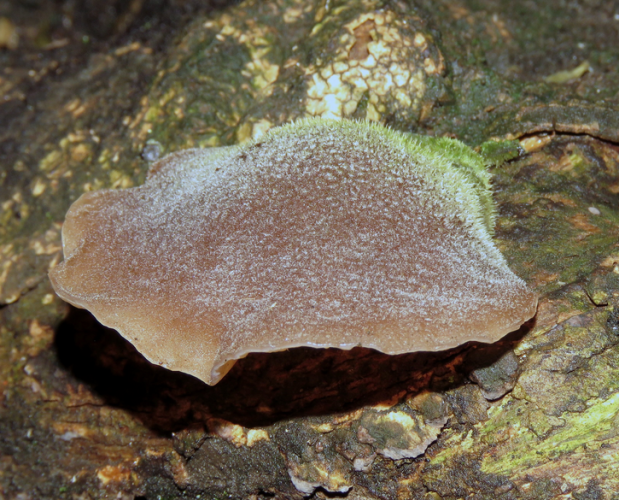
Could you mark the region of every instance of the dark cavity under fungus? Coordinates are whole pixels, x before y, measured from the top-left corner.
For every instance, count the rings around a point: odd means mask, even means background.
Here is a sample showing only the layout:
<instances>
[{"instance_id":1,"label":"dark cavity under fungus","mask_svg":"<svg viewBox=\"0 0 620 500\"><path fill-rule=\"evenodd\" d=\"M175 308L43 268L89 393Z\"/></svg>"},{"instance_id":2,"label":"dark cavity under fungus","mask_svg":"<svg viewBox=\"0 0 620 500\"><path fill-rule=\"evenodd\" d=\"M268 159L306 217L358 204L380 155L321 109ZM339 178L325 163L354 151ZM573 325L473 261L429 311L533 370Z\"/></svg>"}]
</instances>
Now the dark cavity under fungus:
<instances>
[{"instance_id":1,"label":"dark cavity under fungus","mask_svg":"<svg viewBox=\"0 0 620 500\"><path fill-rule=\"evenodd\" d=\"M522 280L511 272L491 238L495 215L488 174L482 158L457 140L427 138L393 132L379 125L345 121L305 120L272 130L258 142L234 147L186 150L168 156L153 165L145 184L137 188L86 193L70 207L63 229L64 261L49 274L57 294L73 305L90 310L102 324L116 329L152 362L194 375L209 384L216 384L237 360L251 352L271 352L299 346L349 348L363 345L389 354L444 350L469 341L495 342L535 314L537 299Z\"/></svg>"}]
</instances>

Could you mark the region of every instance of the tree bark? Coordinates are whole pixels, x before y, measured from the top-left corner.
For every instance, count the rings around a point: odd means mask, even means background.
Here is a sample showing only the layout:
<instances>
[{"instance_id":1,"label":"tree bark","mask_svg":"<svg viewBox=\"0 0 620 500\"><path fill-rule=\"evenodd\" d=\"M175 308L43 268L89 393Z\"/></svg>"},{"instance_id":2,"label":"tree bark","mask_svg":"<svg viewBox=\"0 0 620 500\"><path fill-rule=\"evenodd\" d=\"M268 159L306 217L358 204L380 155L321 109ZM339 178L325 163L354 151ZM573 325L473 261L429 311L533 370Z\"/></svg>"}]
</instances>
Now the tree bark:
<instances>
[{"instance_id":1,"label":"tree bark","mask_svg":"<svg viewBox=\"0 0 620 500\"><path fill-rule=\"evenodd\" d=\"M106 41L84 45L84 38L49 39L41 50L24 34L18 46L5 45L0 124L0 497L9 499L110 498L323 498L338 496L354 499L488 499L617 498L618 408L618 91L617 12L605 2L570 6L560 2L513 3L488 1L324 2L246 0L241 4L191 11L192 17L169 15L182 5L171 3L160 13L146 12L149 2L132 2L135 12L120 9L103 29ZM229 145L258 136L273 127L305 115L376 120L403 131L456 137L475 147L488 140L519 139L523 154L492 169L499 213L495 240L513 270L540 295L537 317L493 346L473 343L445 352L389 356L363 348L347 351L301 348L279 353L249 355L213 388L192 377L151 365L132 346L85 311L70 308L54 295L46 273L62 259L60 232L66 209L86 190L140 186L151 159L184 147Z\"/></svg>"}]
</instances>

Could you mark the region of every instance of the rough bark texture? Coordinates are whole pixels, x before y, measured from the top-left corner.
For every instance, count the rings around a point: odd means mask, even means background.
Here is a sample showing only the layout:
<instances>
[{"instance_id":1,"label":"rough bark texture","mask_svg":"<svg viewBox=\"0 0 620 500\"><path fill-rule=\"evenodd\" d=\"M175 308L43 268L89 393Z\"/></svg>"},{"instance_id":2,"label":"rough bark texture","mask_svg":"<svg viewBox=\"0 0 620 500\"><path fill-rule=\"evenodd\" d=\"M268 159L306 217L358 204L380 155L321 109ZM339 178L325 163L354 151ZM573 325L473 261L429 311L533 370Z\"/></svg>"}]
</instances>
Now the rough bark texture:
<instances>
[{"instance_id":1,"label":"rough bark texture","mask_svg":"<svg viewBox=\"0 0 620 500\"><path fill-rule=\"evenodd\" d=\"M107 14L93 24L89 1L65 15L106 41L81 40L53 20L33 27L22 9L3 7L11 22L0 24L1 93L0 130L0 497L9 499L108 498L261 498L344 497L354 499L487 499L617 499L618 413L618 105L617 5L610 3L455 1L365 2L248 1L235 6L213 5L192 11L190 2L159 5L155 1L109 2ZM536 318L495 345L470 344L444 353L388 356L363 348L350 351L301 349L246 357L215 387L147 363L121 336L101 326L86 312L70 308L53 294L46 272L61 260L60 229L68 205L86 190L140 185L152 158L183 147L233 144L290 120L310 115L375 119L402 130L457 137L474 146L491 139L520 139L525 154L492 170L498 207L497 242L513 270L541 295ZM19 42L1 36L17 25Z\"/></svg>"}]
</instances>

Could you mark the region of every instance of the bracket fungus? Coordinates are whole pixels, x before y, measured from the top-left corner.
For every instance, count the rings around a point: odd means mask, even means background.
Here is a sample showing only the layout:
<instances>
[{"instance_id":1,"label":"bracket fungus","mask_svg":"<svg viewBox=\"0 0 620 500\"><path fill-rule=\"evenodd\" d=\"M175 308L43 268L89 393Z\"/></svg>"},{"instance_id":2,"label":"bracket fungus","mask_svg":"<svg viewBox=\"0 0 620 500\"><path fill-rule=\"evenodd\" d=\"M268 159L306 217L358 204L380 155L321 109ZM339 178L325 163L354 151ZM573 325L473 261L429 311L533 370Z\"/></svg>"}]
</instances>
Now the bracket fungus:
<instances>
[{"instance_id":1,"label":"bracket fungus","mask_svg":"<svg viewBox=\"0 0 620 500\"><path fill-rule=\"evenodd\" d=\"M349 349L360 345L390 354L444 350L470 341L495 342L536 314L537 297L509 268L492 239L495 214L489 176L482 157L457 140L428 138L395 132L371 123L309 119L273 129L261 139L241 146L186 150L169 155L152 165L145 184L136 188L85 193L71 206L62 230L64 261L49 273L57 295L73 305L90 310L101 323L117 330L152 362L196 376L208 384L216 384L237 360L252 352L272 352L300 346Z\"/></svg>"}]
</instances>

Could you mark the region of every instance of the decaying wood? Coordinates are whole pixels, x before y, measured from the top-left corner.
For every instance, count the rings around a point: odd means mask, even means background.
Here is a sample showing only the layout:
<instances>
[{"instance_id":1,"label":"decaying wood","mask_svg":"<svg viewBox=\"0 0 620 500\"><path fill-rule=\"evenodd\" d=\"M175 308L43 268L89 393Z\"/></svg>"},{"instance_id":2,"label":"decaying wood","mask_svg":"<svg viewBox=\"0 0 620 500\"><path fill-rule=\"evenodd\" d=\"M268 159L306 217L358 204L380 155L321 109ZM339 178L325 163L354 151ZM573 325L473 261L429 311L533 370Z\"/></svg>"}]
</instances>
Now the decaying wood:
<instances>
[{"instance_id":1,"label":"decaying wood","mask_svg":"<svg viewBox=\"0 0 620 500\"><path fill-rule=\"evenodd\" d=\"M153 44L124 37L84 59L80 67L52 77L62 58L51 49L34 66L42 87L31 89L21 68L1 75L0 142L0 496L7 498L290 498L338 496L354 499L561 498L617 498L618 263L617 250L618 139L616 23L604 24L604 5L567 13L552 2L530 7L529 19L509 6L462 2L248 2L202 14ZM474 146L491 139L519 139L525 152L517 159L493 168L499 214L495 238L513 270L541 296L536 318L495 345L470 344L444 353L387 356L364 348L350 351L301 349L246 357L215 387L147 363L120 335L99 325L87 312L69 308L53 294L46 272L61 260L60 230L66 208L85 190L132 187L143 182L149 158L184 147L234 144L296 117L332 114L361 119L376 119L402 130L459 137ZM588 57L592 70L566 83L544 83L544 77L574 67ZM584 49L574 49L575 39L583 40Z\"/></svg>"}]
</instances>

